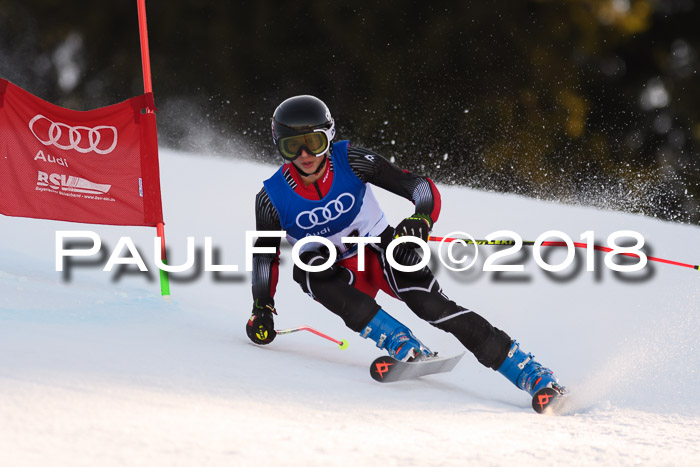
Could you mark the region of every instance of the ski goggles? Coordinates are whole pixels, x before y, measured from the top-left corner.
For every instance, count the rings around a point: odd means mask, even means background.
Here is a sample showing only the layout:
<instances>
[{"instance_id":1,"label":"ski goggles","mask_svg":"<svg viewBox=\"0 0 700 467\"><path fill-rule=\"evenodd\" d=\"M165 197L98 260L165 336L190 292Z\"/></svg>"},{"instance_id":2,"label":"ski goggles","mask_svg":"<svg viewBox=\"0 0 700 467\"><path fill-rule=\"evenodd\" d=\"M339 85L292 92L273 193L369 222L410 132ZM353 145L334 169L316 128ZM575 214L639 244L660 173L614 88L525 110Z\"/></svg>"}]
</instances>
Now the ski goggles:
<instances>
[{"instance_id":1,"label":"ski goggles","mask_svg":"<svg viewBox=\"0 0 700 467\"><path fill-rule=\"evenodd\" d=\"M318 157L324 154L328 149L333 136L332 130L321 129L317 129L312 132L305 134L279 138L277 144L278 149L285 160L292 161L300 157L303 149L306 149L307 152Z\"/></svg>"}]
</instances>

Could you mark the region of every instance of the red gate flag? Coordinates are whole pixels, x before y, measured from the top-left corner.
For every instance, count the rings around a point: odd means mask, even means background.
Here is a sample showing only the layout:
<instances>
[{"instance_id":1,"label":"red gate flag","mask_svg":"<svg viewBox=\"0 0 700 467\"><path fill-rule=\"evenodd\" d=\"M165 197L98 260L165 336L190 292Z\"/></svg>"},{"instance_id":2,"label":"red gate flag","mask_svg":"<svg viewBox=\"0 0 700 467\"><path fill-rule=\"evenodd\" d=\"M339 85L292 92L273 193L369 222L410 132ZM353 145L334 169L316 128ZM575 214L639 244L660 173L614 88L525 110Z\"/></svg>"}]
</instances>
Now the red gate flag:
<instances>
[{"instance_id":1,"label":"red gate flag","mask_svg":"<svg viewBox=\"0 0 700 467\"><path fill-rule=\"evenodd\" d=\"M97 224L153 226L163 222L158 160L155 109L152 92L117 104L89 111L74 111L51 104L0 78L0 213L4 215Z\"/></svg>"}]
</instances>

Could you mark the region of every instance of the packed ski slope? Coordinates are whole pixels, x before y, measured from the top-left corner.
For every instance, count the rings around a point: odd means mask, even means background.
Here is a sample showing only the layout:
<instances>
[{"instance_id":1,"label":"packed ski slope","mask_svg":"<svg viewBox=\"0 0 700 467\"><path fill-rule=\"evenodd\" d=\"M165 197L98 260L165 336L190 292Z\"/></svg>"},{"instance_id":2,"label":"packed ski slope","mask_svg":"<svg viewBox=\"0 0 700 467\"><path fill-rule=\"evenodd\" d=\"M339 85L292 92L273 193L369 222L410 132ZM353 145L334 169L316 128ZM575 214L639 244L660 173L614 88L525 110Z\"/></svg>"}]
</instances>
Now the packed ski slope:
<instances>
[{"instance_id":1,"label":"packed ski slope","mask_svg":"<svg viewBox=\"0 0 700 467\"><path fill-rule=\"evenodd\" d=\"M186 237L194 236L198 255L197 268L173 277L171 303L160 298L151 240L154 229L96 226L0 217L0 464L9 466L272 465L545 465L568 463L579 465L697 465L700 458L700 313L700 271L653 263L639 273L613 274L597 253L594 272L586 271L584 250L578 251L573 265L560 273L545 274L535 263L529 246L505 261L524 264L524 272L480 273L484 258L495 251L482 246L478 262L469 272L453 273L433 259L438 278L449 297L482 314L555 371L572 393L568 414L542 417L531 410L528 396L468 355L452 373L384 386L370 379L367 364L382 352L346 329L340 320L303 294L291 278L291 248L284 249L277 297L278 329L307 324L351 344L345 351L308 332L279 336L269 347L250 344L243 329L250 312L250 273L245 272L245 231L254 229L253 200L263 181L275 167L161 151L161 169L170 265L186 262ZM577 242L583 232L594 231L597 244L605 244L608 235L623 229L643 233L652 255L693 264L700 263L698 227L677 225L632 215L548 203L454 187L441 187L444 208L434 234L465 231L480 239L495 230L512 230L528 241L551 229L564 231ZM65 273L55 272L55 231L88 230L99 233L104 247L102 257L78 259ZM377 299L431 348L447 355L460 351L459 342L414 317L402 304L381 294ZM132 266L125 270L101 271L121 235L133 238L151 272L142 274ZM413 211L410 203L375 188L393 224ZM212 237L216 264L239 265L240 272L203 272L203 237ZM566 249L552 248L542 254L551 265L563 261Z\"/></svg>"}]
</instances>

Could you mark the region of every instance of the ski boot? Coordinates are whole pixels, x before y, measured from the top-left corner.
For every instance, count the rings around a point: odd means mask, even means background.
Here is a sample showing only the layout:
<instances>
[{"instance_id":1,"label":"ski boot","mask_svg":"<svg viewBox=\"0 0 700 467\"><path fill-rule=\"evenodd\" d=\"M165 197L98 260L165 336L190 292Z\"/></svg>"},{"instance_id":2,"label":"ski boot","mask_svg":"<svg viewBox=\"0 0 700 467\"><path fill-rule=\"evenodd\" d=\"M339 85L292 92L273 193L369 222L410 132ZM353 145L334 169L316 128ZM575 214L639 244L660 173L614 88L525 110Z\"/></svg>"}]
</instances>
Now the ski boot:
<instances>
[{"instance_id":1,"label":"ski boot","mask_svg":"<svg viewBox=\"0 0 700 467\"><path fill-rule=\"evenodd\" d=\"M408 328L383 310L380 309L365 328L360 334L362 338L369 338L376 342L378 348L387 350L390 356L401 361L413 361L422 359L435 355L417 339Z\"/></svg>"},{"instance_id":2,"label":"ski boot","mask_svg":"<svg viewBox=\"0 0 700 467\"><path fill-rule=\"evenodd\" d=\"M520 350L519 345L516 341L512 341L511 347L506 358L497 371L505 376L505 377L519 388L527 392L534 397L536 393L544 388L552 388L561 395L566 394L566 389L558 384L558 380L554 375L552 371L534 360L534 356L529 353L527 354Z\"/></svg>"}]
</instances>

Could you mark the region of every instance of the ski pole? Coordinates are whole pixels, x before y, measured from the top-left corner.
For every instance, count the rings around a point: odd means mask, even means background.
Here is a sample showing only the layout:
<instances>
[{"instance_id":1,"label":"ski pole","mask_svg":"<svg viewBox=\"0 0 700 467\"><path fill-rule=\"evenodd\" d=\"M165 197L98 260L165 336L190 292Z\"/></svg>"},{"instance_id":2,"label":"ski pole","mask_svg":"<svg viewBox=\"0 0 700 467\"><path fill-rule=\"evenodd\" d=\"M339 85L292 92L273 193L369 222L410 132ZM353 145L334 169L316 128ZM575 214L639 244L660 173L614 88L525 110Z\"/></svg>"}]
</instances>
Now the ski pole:
<instances>
[{"instance_id":1,"label":"ski pole","mask_svg":"<svg viewBox=\"0 0 700 467\"><path fill-rule=\"evenodd\" d=\"M278 335L283 334L288 334L300 331L308 331L321 337L331 341L339 345L339 349L344 349L348 347L348 342L344 339L338 340L331 337L309 326L304 325L299 327L282 330L277 330L275 331Z\"/></svg>"},{"instance_id":2,"label":"ski pole","mask_svg":"<svg viewBox=\"0 0 700 467\"><path fill-rule=\"evenodd\" d=\"M468 244L485 245L502 245L507 246L516 244L515 240L474 240L461 238L443 237L438 237L430 236L428 241L433 241L440 242L444 241L448 242L463 241ZM651 256L647 256L648 260L699 270L700 270L700 265L694 265ZM541 246L567 246L566 242L548 241L542 241ZM593 245L594 250L609 252L614 249L598 245ZM586 248L589 246L585 243L573 242L573 246L580 248ZM639 254L623 252L618 254L638 258ZM532 246L536 243L533 241L522 241L523 246Z\"/></svg>"}]
</instances>

